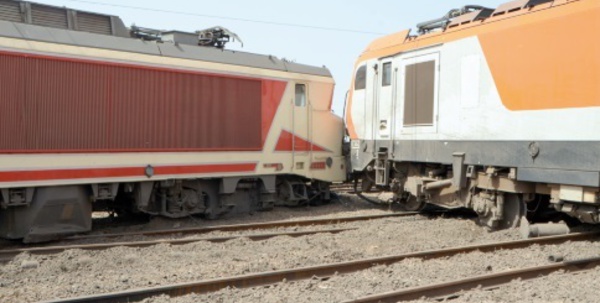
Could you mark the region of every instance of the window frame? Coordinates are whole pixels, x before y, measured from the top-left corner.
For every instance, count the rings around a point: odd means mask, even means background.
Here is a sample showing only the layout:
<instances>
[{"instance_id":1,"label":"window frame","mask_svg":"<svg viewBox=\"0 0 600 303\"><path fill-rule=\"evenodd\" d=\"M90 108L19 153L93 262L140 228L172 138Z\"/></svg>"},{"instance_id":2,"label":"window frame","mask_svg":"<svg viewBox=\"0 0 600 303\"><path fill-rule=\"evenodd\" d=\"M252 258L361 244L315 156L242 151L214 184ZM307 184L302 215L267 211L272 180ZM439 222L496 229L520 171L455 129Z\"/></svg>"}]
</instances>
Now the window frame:
<instances>
[{"instance_id":1,"label":"window frame","mask_svg":"<svg viewBox=\"0 0 600 303\"><path fill-rule=\"evenodd\" d=\"M365 90L367 85L367 65L363 63L356 71L354 81L354 91Z\"/></svg>"},{"instance_id":2,"label":"window frame","mask_svg":"<svg viewBox=\"0 0 600 303\"><path fill-rule=\"evenodd\" d=\"M294 103L295 107L306 107L308 103L308 95L307 91L308 87L305 83L297 83L295 84L295 88ZM302 91L303 98L300 99L301 102L299 102L299 93L298 88L301 88L299 87L303 87L303 93Z\"/></svg>"},{"instance_id":3,"label":"window frame","mask_svg":"<svg viewBox=\"0 0 600 303\"><path fill-rule=\"evenodd\" d=\"M434 47L414 51L402 54L398 57L396 62L398 70L398 81L394 80L398 86L398 96L397 116L396 118L399 122L396 134L400 136L424 134L433 134L438 133L439 122L440 98L441 60L441 54L439 46L432 46ZM434 118L433 125L405 125L404 116L404 106L403 102L406 92L405 82L406 72L406 66L411 64L423 62L432 60L436 62L435 74L434 111Z\"/></svg>"},{"instance_id":4,"label":"window frame","mask_svg":"<svg viewBox=\"0 0 600 303\"><path fill-rule=\"evenodd\" d=\"M392 81L393 75L392 76L393 71L392 70L392 63L393 62L389 61L388 62L384 62L382 65L382 84L381 82L382 87L388 87L392 85Z\"/></svg>"},{"instance_id":5,"label":"window frame","mask_svg":"<svg viewBox=\"0 0 600 303\"><path fill-rule=\"evenodd\" d=\"M404 66L404 78L405 84L403 101L404 105L403 127L434 126L436 113L436 80L437 76L436 71L437 61L432 59L409 63Z\"/></svg>"}]
</instances>

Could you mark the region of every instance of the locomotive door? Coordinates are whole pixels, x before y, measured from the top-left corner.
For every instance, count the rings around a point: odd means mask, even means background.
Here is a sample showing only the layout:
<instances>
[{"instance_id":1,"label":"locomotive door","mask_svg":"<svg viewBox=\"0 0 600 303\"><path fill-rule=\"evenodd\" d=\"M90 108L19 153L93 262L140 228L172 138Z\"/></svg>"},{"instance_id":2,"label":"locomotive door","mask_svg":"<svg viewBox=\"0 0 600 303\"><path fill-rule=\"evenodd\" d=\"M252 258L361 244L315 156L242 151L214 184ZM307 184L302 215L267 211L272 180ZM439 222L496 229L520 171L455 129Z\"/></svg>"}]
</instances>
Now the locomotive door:
<instances>
[{"instance_id":1,"label":"locomotive door","mask_svg":"<svg viewBox=\"0 0 600 303\"><path fill-rule=\"evenodd\" d=\"M292 138L293 160L292 166L294 171L299 173L306 174L308 170L311 149L310 142L311 142L309 117L310 113L309 88L307 84L301 83L297 83L295 86L295 92L293 116L293 131L294 135Z\"/></svg>"}]
</instances>

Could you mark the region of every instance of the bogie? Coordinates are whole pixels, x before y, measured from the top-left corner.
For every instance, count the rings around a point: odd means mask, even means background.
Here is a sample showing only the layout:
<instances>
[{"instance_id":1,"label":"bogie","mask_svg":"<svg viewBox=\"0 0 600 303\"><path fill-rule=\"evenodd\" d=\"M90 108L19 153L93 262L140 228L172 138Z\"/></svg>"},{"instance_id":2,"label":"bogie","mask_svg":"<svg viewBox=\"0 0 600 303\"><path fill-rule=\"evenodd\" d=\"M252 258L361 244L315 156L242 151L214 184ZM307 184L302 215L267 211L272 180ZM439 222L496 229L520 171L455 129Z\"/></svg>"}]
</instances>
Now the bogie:
<instances>
[{"instance_id":1,"label":"bogie","mask_svg":"<svg viewBox=\"0 0 600 303\"><path fill-rule=\"evenodd\" d=\"M463 170L458 170L452 165L429 163L390 162L390 179L388 185L378 186L379 190L383 192L379 197L386 197L386 201L380 199L379 203L397 203L403 210L414 211L419 211L430 205L447 209L469 209L479 217L478 222L490 230L495 230L518 227L522 219L526 218L532 222L553 218L557 218L555 208L560 206L547 202L551 199L544 191L545 186L539 186L526 182L519 182L514 179L514 169L470 166ZM361 174L357 174L355 178L368 180L372 170L368 168ZM457 177L457 171L465 175ZM392 196L386 196L384 192L389 192Z\"/></svg>"},{"instance_id":2,"label":"bogie","mask_svg":"<svg viewBox=\"0 0 600 303\"><path fill-rule=\"evenodd\" d=\"M296 206L311 203L322 203L331 199L328 182L306 180L291 176L262 176L258 178L188 179L182 180L178 179L156 182L148 182L115 184L112 188L119 189L114 197L110 195L98 195L97 188L104 188L101 184L74 186L28 188L21 190L9 190L15 200L21 201L21 197L17 193L31 193L30 205L10 205L0 211L0 237L10 239L22 239L26 242L43 242L62 238L66 236L90 231L92 227L92 211L100 211L115 214L121 219L128 220L133 216L161 216L171 218L183 218L193 216L200 216L207 219L215 219L225 215L238 215L271 210L276 206Z\"/></svg>"}]
</instances>

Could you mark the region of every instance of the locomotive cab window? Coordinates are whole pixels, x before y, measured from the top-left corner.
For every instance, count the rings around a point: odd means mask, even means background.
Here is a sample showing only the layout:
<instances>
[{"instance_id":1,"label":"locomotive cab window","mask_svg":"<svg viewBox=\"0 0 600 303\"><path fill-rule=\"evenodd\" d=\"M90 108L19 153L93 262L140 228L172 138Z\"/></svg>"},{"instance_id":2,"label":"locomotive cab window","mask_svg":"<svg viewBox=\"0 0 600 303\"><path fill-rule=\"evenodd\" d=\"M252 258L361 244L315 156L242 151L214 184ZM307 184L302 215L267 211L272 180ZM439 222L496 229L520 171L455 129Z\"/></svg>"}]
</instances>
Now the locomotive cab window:
<instances>
[{"instance_id":1,"label":"locomotive cab window","mask_svg":"<svg viewBox=\"0 0 600 303\"><path fill-rule=\"evenodd\" d=\"M305 107L307 103L306 89L306 85L304 84L296 84L295 89L295 106L300 107Z\"/></svg>"},{"instance_id":2,"label":"locomotive cab window","mask_svg":"<svg viewBox=\"0 0 600 303\"><path fill-rule=\"evenodd\" d=\"M392 63L390 62L388 62L383 64L382 83L382 85L383 87L390 86L392 81Z\"/></svg>"},{"instance_id":3,"label":"locomotive cab window","mask_svg":"<svg viewBox=\"0 0 600 303\"><path fill-rule=\"evenodd\" d=\"M355 78L355 90L362 90L366 88L366 82L367 72L366 65L362 65L357 71Z\"/></svg>"}]
</instances>

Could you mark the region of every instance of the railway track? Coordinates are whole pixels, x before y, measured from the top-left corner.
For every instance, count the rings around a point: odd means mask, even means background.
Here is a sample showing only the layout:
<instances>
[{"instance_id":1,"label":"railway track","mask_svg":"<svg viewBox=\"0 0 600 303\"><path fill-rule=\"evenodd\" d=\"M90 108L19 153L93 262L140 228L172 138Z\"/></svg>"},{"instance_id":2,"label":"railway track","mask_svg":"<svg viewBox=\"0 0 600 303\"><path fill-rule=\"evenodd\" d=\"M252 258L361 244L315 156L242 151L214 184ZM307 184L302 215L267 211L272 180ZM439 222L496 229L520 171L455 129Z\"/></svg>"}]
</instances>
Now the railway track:
<instances>
[{"instance_id":1,"label":"railway track","mask_svg":"<svg viewBox=\"0 0 600 303\"><path fill-rule=\"evenodd\" d=\"M20 248L7 250L0 250L0 263L10 262L14 257L22 253L27 253L41 255L55 254L74 249L87 250L103 250L118 247L146 247L163 244L174 245L181 245L198 242L208 242L219 243L241 238L247 238L254 241L259 241L282 236L297 237L327 233L334 234L352 230L356 230L356 228L347 228L343 229L329 229L310 231L284 232L261 234L203 238L177 239L168 239L148 241L134 241L107 243L70 245L55 246L33 247Z\"/></svg>"},{"instance_id":2,"label":"railway track","mask_svg":"<svg viewBox=\"0 0 600 303\"><path fill-rule=\"evenodd\" d=\"M200 281L173 285L133 290L129 291L51 301L46 301L64 303L105 302L109 303L122 302L134 302L161 295L176 297L194 293L198 294L214 292L227 287L242 288L249 288L274 284L284 281L298 281L316 277L325 278L340 274L347 274L356 272L376 266L393 264L409 258L428 259L440 258L478 251L485 252L492 252L497 250L526 248L532 245L543 245L558 244L570 241L583 241L595 239L600 236L600 232L591 232L559 236L459 247L446 249L418 252L392 256L359 260L339 263L277 271L252 274L227 278ZM463 284L456 282L452 282L441 292L442 286L437 287L440 291L434 292L437 286L432 286L430 290L421 288L421 294L413 288L416 298L428 296L428 290L432 296L437 297L443 295L448 295L459 290L480 285L491 285L495 281L509 281L520 276L533 278L541 274L548 274L560 270L594 267L600 265L600 260L593 260L568 262L546 266L536 273L532 270L515 271L502 278L496 276L501 274L466 279ZM390 296L389 301L382 295L358 299L350 302L396 302L397 298L391 297L392 294L385 294ZM487 284L478 283L477 281L484 278L491 283Z\"/></svg>"},{"instance_id":3,"label":"railway track","mask_svg":"<svg viewBox=\"0 0 600 303\"><path fill-rule=\"evenodd\" d=\"M284 221L231 225L224 225L207 227L176 229L162 230L105 234L75 236L62 239L62 241L97 240L111 238L135 236L153 236L202 234L219 231L224 232L247 231L291 227L313 226L322 225L329 225L382 219L413 216L419 214L415 212L403 212L401 213L386 214L380 215L357 216L334 218L316 219L304 220Z\"/></svg>"},{"instance_id":4,"label":"railway track","mask_svg":"<svg viewBox=\"0 0 600 303\"><path fill-rule=\"evenodd\" d=\"M393 303L405 301L417 300L423 298L429 298L442 299L450 297L457 297L459 293L477 288L487 289L497 287L509 283L514 280L519 279L524 281L539 278L560 271L571 273L595 269L600 266L600 257L594 258L570 261L547 265L531 267L492 274L478 276L452 281L407 289L394 292L389 292L347 301L342 303Z\"/></svg>"},{"instance_id":5,"label":"railway track","mask_svg":"<svg viewBox=\"0 0 600 303\"><path fill-rule=\"evenodd\" d=\"M281 236L296 237L327 233L340 233L346 231L354 230L356 228L339 228L308 231L299 231L227 236L198 238L145 240L141 241L119 241L107 243L81 244L46 246L29 246L0 250L0 263L10 262L17 254L26 253L41 255L46 254L56 254L70 249L93 250L102 250L117 247L147 247L161 244L180 245L203 241L216 243L229 241L234 239L245 238L255 241L259 241ZM321 219L286 221L281 221L262 223L217 226L209 227L167 230L135 232L99 235L86 235L70 237L62 240L67 242L76 241L92 240L100 242L107 239L123 237L186 235L198 235L216 231L227 232L261 230L287 227L310 226L327 225L400 217L404 217L416 215L416 213L397 213L381 215L361 216Z\"/></svg>"},{"instance_id":6,"label":"railway track","mask_svg":"<svg viewBox=\"0 0 600 303\"><path fill-rule=\"evenodd\" d=\"M332 192L339 193L354 193L354 186L351 184L335 184L329 187Z\"/></svg>"}]
</instances>

